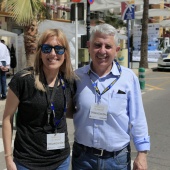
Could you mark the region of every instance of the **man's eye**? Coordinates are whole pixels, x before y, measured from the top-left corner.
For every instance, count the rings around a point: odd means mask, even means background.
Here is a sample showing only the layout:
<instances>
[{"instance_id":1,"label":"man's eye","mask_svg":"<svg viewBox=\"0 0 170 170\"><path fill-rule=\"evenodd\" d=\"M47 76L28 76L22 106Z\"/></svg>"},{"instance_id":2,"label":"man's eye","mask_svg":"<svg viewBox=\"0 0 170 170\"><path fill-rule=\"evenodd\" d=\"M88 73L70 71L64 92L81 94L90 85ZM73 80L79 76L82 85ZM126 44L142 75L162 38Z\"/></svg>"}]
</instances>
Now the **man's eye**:
<instances>
[{"instance_id":1,"label":"man's eye","mask_svg":"<svg viewBox=\"0 0 170 170\"><path fill-rule=\"evenodd\" d=\"M113 47L109 46L104 47L107 49L111 49Z\"/></svg>"},{"instance_id":2,"label":"man's eye","mask_svg":"<svg viewBox=\"0 0 170 170\"><path fill-rule=\"evenodd\" d=\"M94 44L95 48L100 48L102 46L99 44L95 44L95 46Z\"/></svg>"}]
</instances>

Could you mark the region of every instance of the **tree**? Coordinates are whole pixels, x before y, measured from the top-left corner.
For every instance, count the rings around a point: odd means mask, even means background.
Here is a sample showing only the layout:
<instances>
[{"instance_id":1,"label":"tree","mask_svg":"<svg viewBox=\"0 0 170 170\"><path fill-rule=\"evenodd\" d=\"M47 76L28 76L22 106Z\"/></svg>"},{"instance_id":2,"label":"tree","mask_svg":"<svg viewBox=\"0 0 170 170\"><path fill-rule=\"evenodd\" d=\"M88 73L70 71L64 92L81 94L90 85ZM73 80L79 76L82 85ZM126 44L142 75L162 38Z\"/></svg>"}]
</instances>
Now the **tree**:
<instances>
[{"instance_id":1,"label":"tree","mask_svg":"<svg viewBox=\"0 0 170 170\"><path fill-rule=\"evenodd\" d=\"M14 20L18 25L23 26L24 36L24 42L25 50L26 54L27 66L33 66L35 56L35 52L37 44L38 30L38 22L40 19L40 15L44 16L46 9L41 0L3 0L2 6L8 13L9 11L11 15Z\"/></svg>"},{"instance_id":2,"label":"tree","mask_svg":"<svg viewBox=\"0 0 170 170\"><path fill-rule=\"evenodd\" d=\"M109 24L113 26L117 29L119 28L126 27L126 23L124 23L122 19L115 15L114 12L112 15L109 11L105 17L104 21Z\"/></svg>"},{"instance_id":3,"label":"tree","mask_svg":"<svg viewBox=\"0 0 170 170\"><path fill-rule=\"evenodd\" d=\"M148 16L149 6L149 0L145 0L143 1L144 3L143 8L143 12L142 27L141 45L141 55L139 65L139 67L148 68L148 33L147 35L148 29L148 18L149 14Z\"/></svg>"}]
</instances>

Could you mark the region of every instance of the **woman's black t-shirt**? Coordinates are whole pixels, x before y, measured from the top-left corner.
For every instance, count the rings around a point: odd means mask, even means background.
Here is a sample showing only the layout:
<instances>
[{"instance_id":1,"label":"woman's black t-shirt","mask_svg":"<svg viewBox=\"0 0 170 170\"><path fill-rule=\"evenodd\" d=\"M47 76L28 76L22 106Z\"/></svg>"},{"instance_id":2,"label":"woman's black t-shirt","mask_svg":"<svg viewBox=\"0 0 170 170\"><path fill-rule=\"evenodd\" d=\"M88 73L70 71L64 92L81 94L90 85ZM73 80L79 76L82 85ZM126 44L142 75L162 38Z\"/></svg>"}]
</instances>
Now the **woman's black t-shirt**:
<instances>
[{"instance_id":1,"label":"woman's black t-shirt","mask_svg":"<svg viewBox=\"0 0 170 170\"><path fill-rule=\"evenodd\" d=\"M47 109L48 105L47 97L45 92L37 90L35 87L35 80L33 74L26 74L29 72L26 70L22 70L14 75L9 84L10 89L13 91L18 98L20 102L18 107L16 123L17 123L17 130L15 139L14 144L14 159L20 163L24 166L32 170L51 170L55 169L69 156L70 152L70 148L69 144L67 128L66 119L65 114L63 118L64 102L64 95L63 90L61 85L57 87L56 92L54 99L55 117L56 115L57 120L61 119L61 120L57 127L57 133L65 133L65 149L47 150L47 134L51 134L54 133L55 125L54 127L53 118L50 119L50 123L48 123ZM71 84L64 80L66 88L66 100L68 103L72 96Z\"/></svg>"}]
</instances>

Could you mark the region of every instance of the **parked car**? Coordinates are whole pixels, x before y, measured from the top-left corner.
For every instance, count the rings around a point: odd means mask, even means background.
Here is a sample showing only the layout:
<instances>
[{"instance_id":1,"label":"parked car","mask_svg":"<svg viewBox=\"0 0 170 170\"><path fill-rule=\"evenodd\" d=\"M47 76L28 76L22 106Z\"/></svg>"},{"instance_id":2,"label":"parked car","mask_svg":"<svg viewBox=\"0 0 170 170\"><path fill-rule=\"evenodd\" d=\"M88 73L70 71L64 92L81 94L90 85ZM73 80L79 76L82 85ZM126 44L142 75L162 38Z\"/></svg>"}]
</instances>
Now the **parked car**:
<instances>
[{"instance_id":1,"label":"parked car","mask_svg":"<svg viewBox=\"0 0 170 170\"><path fill-rule=\"evenodd\" d=\"M170 46L167 46L167 48L165 50L158 59L157 64L159 65L157 66L159 70L162 69L170 69Z\"/></svg>"}]
</instances>

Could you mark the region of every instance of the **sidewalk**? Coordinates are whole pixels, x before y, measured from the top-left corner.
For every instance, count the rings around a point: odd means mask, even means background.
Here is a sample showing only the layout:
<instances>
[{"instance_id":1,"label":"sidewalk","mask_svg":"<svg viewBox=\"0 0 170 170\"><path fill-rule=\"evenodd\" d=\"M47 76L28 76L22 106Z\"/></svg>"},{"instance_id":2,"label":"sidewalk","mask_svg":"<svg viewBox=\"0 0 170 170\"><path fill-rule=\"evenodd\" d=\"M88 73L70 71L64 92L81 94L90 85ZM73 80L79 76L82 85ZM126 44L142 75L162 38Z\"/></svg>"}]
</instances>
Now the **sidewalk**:
<instances>
[{"instance_id":1,"label":"sidewalk","mask_svg":"<svg viewBox=\"0 0 170 170\"><path fill-rule=\"evenodd\" d=\"M131 68L138 77L139 62L132 62L134 63L130 63L130 66ZM156 68L157 67L157 63L148 63L148 67L150 68L146 69L145 70L146 74L147 72L152 70L152 68Z\"/></svg>"},{"instance_id":2,"label":"sidewalk","mask_svg":"<svg viewBox=\"0 0 170 170\"><path fill-rule=\"evenodd\" d=\"M5 108L5 104L6 100L0 100L0 126L2 121L4 109Z\"/></svg>"}]
</instances>

